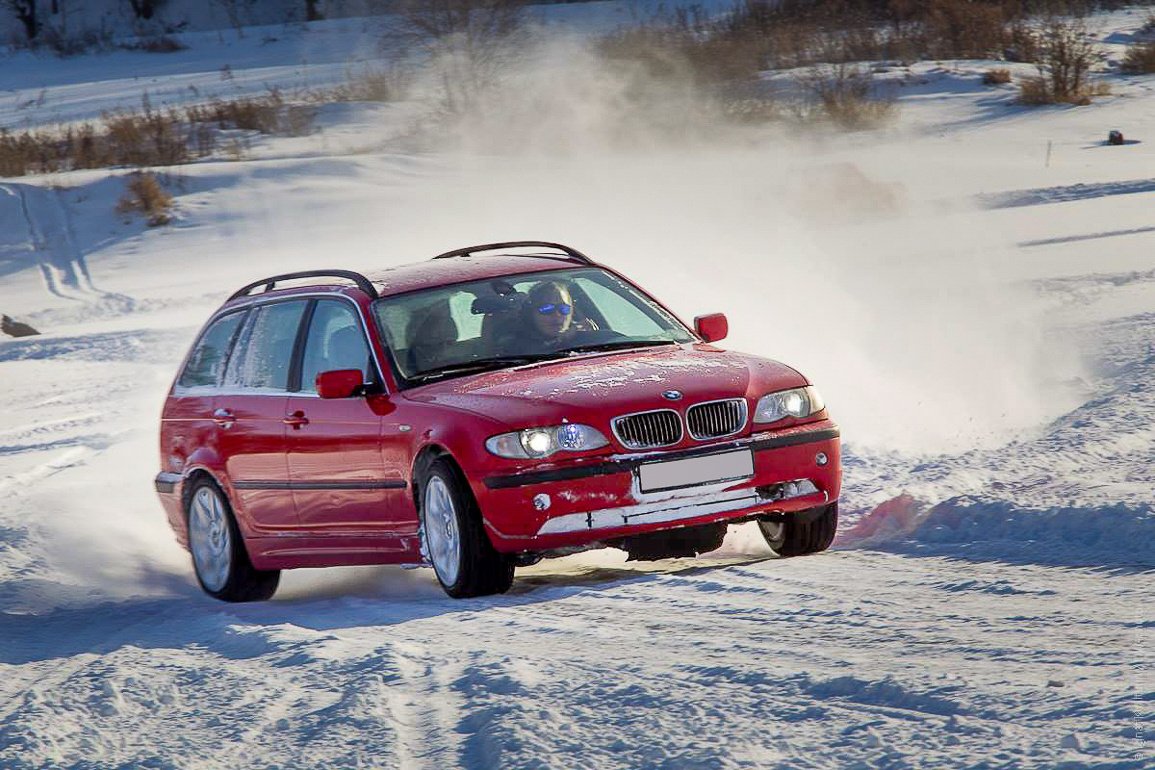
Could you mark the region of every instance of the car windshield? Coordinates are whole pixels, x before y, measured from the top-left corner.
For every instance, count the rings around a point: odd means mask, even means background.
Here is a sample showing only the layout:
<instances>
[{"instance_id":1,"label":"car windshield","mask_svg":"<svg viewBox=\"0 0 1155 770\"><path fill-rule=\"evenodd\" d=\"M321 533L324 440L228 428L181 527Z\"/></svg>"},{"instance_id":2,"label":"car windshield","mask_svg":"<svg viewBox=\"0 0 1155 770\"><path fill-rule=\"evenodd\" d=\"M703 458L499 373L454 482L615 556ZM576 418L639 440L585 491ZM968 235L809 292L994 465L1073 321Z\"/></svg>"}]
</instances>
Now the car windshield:
<instances>
[{"instance_id":1,"label":"car windshield","mask_svg":"<svg viewBox=\"0 0 1155 770\"><path fill-rule=\"evenodd\" d=\"M696 339L678 320L627 282L599 268L581 268L506 276L425 290L376 300L373 309L399 373L409 386L476 372L599 351L691 342Z\"/></svg>"}]
</instances>

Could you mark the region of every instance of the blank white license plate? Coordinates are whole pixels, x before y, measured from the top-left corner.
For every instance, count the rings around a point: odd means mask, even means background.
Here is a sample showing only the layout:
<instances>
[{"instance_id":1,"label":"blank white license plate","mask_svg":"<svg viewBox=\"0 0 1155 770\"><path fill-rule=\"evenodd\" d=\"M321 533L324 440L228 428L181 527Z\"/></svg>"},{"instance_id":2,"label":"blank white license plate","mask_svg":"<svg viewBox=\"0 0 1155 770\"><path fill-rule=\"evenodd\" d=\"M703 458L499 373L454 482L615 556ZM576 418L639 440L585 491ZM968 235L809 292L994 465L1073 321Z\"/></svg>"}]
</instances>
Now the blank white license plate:
<instances>
[{"instance_id":1,"label":"blank white license plate","mask_svg":"<svg viewBox=\"0 0 1155 770\"><path fill-rule=\"evenodd\" d=\"M751 449L640 465L638 469L641 492L649 492L681 488L753 477L753 461Z\"/></svg>"}]
</instances>

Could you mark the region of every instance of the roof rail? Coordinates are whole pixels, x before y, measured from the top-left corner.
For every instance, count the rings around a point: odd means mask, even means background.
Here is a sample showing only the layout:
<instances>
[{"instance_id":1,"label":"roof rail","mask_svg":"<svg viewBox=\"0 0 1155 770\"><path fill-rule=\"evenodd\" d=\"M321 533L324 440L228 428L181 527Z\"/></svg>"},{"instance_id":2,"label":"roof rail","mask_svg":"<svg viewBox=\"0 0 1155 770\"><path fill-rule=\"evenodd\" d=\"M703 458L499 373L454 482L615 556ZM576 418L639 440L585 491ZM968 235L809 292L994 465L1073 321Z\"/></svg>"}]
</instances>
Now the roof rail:
<instances>
[{"instance_id":1,"label":"roof rail","mask_svg":"<svg viewBox=\"0 0 1155 770\"><path fill-rule=\"evenodd\" d=\"M595 264L590 258L577 250L559 243L540 241L513 241L509 242L490 243L463 248L437 255L433 259L451 258L461 256L470 256L477 252L492 251L500 249L530 247L543 247L555 249L564 253L559 254L511 255L512 256L530 256L568 261L574 261L586 264Z\"/></svg>"},{"instance_id":2,"label":"roof rail","mask_svg":"<svg viewBox=\"0 0 1155 770\"><path fill-rule=\"evenodd\" d=\"M253 289L263 286L265 292L273 290L277 282L294 279L299 279L317 277L330 277L346 279L353 282L372 299L378 298L378 292L369 279L360 273L344 270L312 270L276 275L248 284L231 295L230 300L249 295Z\"/></svg>"}]
</instances>

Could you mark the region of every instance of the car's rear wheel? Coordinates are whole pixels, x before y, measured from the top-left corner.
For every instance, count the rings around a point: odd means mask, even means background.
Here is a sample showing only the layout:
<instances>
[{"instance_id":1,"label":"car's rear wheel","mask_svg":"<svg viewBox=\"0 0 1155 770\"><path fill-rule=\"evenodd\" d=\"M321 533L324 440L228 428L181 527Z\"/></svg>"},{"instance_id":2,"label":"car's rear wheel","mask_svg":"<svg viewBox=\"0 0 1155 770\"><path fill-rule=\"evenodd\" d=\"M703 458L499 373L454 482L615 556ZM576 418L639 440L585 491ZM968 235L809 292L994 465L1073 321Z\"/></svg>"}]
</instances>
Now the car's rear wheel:
<instances>
[{"instance_id":1,"label":"car's rear wheel","mask_svg":"<svg viewBox=\"0 0 1155 770\"><path fill-rule=\"evenodd\" d=\"M187 517L189 546L196 575L202 588L207 594L223 601L234 602L262 601L270 598L276 592L280 575L280 570L259 570L253 567L226 496L212 481L203 478L194 482L188 498Z\"/></svg>"},{"instance_id":2,"label":"car's rear wheel","mask_svg":"<svg viewBox=\"0 0 1155 770\"><path fill-rule=\"evenodd\" d=\"M769 547L779 556L788 557L810 554L826 550L833 541L837 527L837 502L822 507L787 515L784 519L775 521L758 521L758 525Z\"/></svg>"},{"instance_id":3,"label":"car's rear wheel","mask_svg":"<svg viewBox=\"0 0 1155 770\"><path fill-rule=\"evenodd\" d=\"M496 551L488 539L474 498L454 465L443 457L431 462L422 475L420 500L423 549L446 593L455 599L503 593L511 587L515 569L512 560Z\"/></svg>"}]
</instances>

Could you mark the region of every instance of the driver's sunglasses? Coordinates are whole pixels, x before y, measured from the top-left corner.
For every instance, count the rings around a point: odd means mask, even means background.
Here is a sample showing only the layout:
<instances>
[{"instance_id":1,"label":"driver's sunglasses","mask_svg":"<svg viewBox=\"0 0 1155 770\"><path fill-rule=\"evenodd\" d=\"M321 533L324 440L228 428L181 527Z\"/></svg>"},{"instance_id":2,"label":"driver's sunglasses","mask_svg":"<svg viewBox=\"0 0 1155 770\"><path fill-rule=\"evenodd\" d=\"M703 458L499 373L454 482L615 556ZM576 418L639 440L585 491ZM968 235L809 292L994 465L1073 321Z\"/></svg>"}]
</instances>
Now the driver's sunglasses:
<instances>
[{"instance_id":1,"label":"driver's sunglasses","mask_svg":"<svg viewBox=\"0 0 1155 770\"><path fill-rule=\"evenodd\" d=\"M537 312L543 315L548 315L555 312L555 311L564 317L569 315L572 309L572 305L565 303L550 303L541 305L537 308Z\"/></svg>"}]
</instances>

